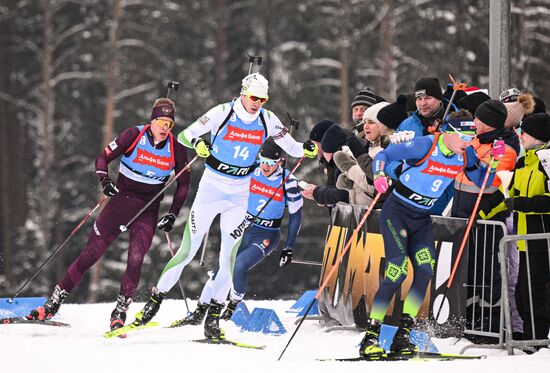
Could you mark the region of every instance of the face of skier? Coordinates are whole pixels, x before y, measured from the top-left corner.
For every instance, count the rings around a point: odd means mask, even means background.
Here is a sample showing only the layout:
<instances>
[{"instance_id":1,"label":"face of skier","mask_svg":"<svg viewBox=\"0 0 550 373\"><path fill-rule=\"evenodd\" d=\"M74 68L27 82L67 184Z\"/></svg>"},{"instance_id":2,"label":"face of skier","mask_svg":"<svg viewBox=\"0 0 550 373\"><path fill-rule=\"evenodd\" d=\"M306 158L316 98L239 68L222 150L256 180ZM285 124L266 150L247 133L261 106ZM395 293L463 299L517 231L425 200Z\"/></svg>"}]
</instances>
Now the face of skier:
<instances>
[{"instance_id":1,"label":"face of skier","mask_svg":"<svg viewBox=\"0 0 550 373\"><path fill-rule=\"evenodd\" d=\"M266 158L264 158L260 156L259 158L260 164L260 169L262 173L265 177L268 177L274 173L278 168L281 163L281 160L274 160Z\"/></svg>"},{"instance_id":2,"label":"face of skier","mask_svg":"<svg viewBox=\"0 0 550 373\"><path fill-rule=\"evenodd\" d=\"M432 117L437 111L441 105L441 101L434 97L426 95L416 97L416 101L415 101L418 112L424 117Z\"/></svg>"},{"instance_id":3,"label":"face of skier","mask_svg":"<svg viewBox=\"0 0 550 373\"><path fill-rule=\"evenodd\" d=\"M241 101L246 111L251 114L256 114L267 101L267 98L263 98L250 95L243 95L245 94L241 95Z\"/></svg>"},{"instance_id":4,"label":"face of skier","mask_svg":"<svg viewBox=\"0 0 550 373\"><path fill-rule=\"evenodd\" d=\"M381 128L378 122L376 122L370 119L368 119L364 122L363 127L366 138L370 141L373 142L380 138L381 134Z\"/></svg>"},{"instance_id":5,"label":"face of skier","mask_svg":"<svg viewBox=\"0 0 550 373\"><path fill-rule=\"evenodd\" d=\"M474 137L467 135L463 135L456 132L444 132L444 141L446 146L450 150L455 154L463 154L468 146L470 146L472 141Z\"/></svg>"},{"instance_id":6,"label":"face of skier","mask_svg":"<svg viewBox=\"0 0 550 373\"><path fill-rule=\"evenodd\" d=\"M158 117L152 121L151 129L154 139L159 142L166 140L168 136L175 124L171 118L165 117Z\"/></svg>"}]
</instances>

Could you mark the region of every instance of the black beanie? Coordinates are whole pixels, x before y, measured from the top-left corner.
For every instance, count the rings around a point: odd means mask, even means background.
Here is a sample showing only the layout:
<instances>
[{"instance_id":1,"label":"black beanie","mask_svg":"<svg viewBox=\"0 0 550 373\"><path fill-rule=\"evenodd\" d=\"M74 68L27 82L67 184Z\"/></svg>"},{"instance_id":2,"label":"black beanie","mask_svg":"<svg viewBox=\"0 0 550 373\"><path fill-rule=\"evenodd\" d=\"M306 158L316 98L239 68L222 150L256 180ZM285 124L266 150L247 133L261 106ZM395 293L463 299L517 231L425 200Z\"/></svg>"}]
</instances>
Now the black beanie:
<instances>
[{"instance_id":1,"label":"black beanie","mask_svg":"<svg viewBox=\"0 0 550 373\"><path fill-rule=\"evenodd\" d=\"M377 103L379 99L377 98L380 96L375 95L372 87L365 87L359 91L355 97L352 102L351 107L352 108L359 105L364 105L367 107L369 107Z\"/></svg>"},{"instance_id":2,"label":"black beanie","mask_svg":"<svg viewBox=\"0 0 550 373\"><path fill-rule=\"evenodd\" d=\"M325 119L324 119L315 124L310 132L309 139L320 143L324 135L330 126L331 127L334 123L335 122Z\"/></svg>"},{"instance_id":3,"label":"black beanie","mask_svg":"<svg viewBox=\"0 0 550 373\"><path fill-rule=\"evenodd\" d=\"M399 126L408 116L406 108L407 102L407 95L399 95L396 101L384 107L378 112L377 117L378 121L385 125L387 127L396 130Z\"/></svg>"},{"instance_id":4,"label":"black beanie","mask_svg":"<svg viewBox=\"0 0 550 373\"><path fill-rule=\"evenodd\" d=\"M327 130L322 139L321 144L321 148L323 152L334 153L339 150L342 146L346 144L347 139L352 133L336 124L334 124Z\"/></svg>"},{"instance_id":5,"label":"black beanie","mask_svg":"<svg viewBox=\"0 0 550 373\"><path fill-rule=\"evenodd\" d=\"M506 107L501 101L491 99L484 102L478 107L475 113L475 117L477 118L487 125L491 127L496 129L500 129L504 128L504 124L508 115Z\"/></svg>"},{"instance_id":6,"label":"black beanie","mask_svg":"<svg viewBox=\"0 0 550 373\"><path fill-rule=\"evenodd\" d=\"M533 113L545 113L546 111L546 106L544 102L541 98L537 97L534 97L535 105Z\"/></svg>"},{"instance_id":7,"label":"black beanie","mask_svg":"<svg viewBox=\"0 0 550 373\"><path fill-rule=\"evenodd\" d=\"M470 94L456 101L456 104L459 109L465 109L469 111L473 115L475 114L478 107L484 102L491 99L489 95L488 95L483 92L479 91Z\"/></svg>"},{"instance_id":8,"label":"black beanie","mask_svg":"<svg viewBox=\"0 0 550 373\"><path fill-rule=\"evenodd\" d=\"M425 95L434 97L439 100L443 100L443 96L440 83L438 79L434 77L425 77L427 78L422 78L416 82L414 90L415 98L417 98Z\"/></svg>"},{"instance_id":9,"label":"black beanie","mask_svg":"<svg viewBox=\"0 0 550 373\"><path fill-rule=\"evenodd\" d=\"M282 156L283 152L282 148L275 143L274 139L270 136L266 140L262 146L260 152L260 156L266 158L274 160L279 160Z\"/></svg>"},{"instance_id":10,"label":"black beanie","mask_svg":"<svg viewBox=\"0 0 550 373\"><path fill-rule=\"evenodd\" d=\"M447 101L451 101L450 100L454 91L453 86L453 84L448 84L446 88L445 92L443 92L443 99L444 97ZM468 94L463 91L465 90L457 90L454 97L453 102L454 103L456 102L467 95Z\"/></svg>"},{"instance_id":11,"label":"black beanie","mask_svg":"<svg viewBox=\"0 0 550 373\"><path fill-rule=\"evenodd\" d=\"M550 115L546 113L538 113L529 115L524 118L521 123L521 130L526 133L538 140L545 142L545 143L550 141Z\"/></svg>"}]
</instances>

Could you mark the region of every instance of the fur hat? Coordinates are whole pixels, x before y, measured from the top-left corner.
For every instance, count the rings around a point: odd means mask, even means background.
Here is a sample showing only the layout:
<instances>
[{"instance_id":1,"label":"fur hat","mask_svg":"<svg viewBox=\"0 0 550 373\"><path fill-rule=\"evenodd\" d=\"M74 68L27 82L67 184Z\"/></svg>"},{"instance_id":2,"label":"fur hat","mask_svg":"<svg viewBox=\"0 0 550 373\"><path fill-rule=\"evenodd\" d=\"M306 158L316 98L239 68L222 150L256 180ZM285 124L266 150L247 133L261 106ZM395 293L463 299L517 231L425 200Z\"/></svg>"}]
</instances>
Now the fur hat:
<instances>
[{"instance_id":1,"label":"fur hat","mask_svg":"<svg viewBox=\"0 0 550 373\"><path fill-rule=\"evenodd\" d=\"M529 93L523 93L518 95L516 101L512 102L505 102L504 104L506 107L508 114L505 124L505 127L509 128L518 126L520 122L524 116L532 113L534 109L535 103L533 96Z\"/></svg>"},{"instance_id":2,"label":"fur hat","mask_svg":"<svg viewBox=\"0 0 550 373\"><path fill-rule=\"evenodd\" d=\"M159 117L167 117L172 119L172 121L175 121L175 105L173 101L168 98L158 98L154 103L152 110L151 116L150 120L152 121Z\"/></svg>"},{"instance_id":3,"label":"fur hat","mask_svg":"<svg viewBox=\"0 0 550 373\"><path fill-rule=\"evenodd\" d=\"M496 129L500 129L504 128L504 124L508 115L506 107L501 101L495 100L487 100L480 105L476 110L475 117L485 124L491 127Z\"/></svg>"},{"instance_id":4,"label":"fur hat","mask_svg":"<svg viewBox=\"0 0 550 373\"><path fill-rule=\"evenodd\" d=\"M399 95L396 101L380 109L377 115L378 121L387 127L396 130L402 122L408 117L406 109L407 96L403 95Z\"/></svg>"},{"instance_id":5,"label":"fur hat","mask_svg":"<svg viewBox=\"0 0 550 373\"><path fill-rule=\"evenodd\" d=\"M310 132L309 139L320 143L321 142L323 137L326 132L334 123L333 121L326 119L320 121L315 124Z\"/></svg>"},{"instance_id":6,"label":"fur hat","mask_svg":"<svg viewBox=\"0 0 550 373\"><path fill-rule=\"evenodd\" d=\"M522 121L521 126L521 130L526 133L538 140L542 141L546 143L550 141L550 115L546 113L537 113L528 116Z\"/></svg>"},{"instance_id":7,"label":"fur hat","mask_svg":"<svg viewBox=\"0 0 550 373\"><path fill-rule=\"evenodd\" d=\"M268 80L264 76L259 73L252 73L244 78L242 81L242 88L240 93L243 95L247 95L254 96L261 98L268 98Z\"/></svg>"}]
</instances>

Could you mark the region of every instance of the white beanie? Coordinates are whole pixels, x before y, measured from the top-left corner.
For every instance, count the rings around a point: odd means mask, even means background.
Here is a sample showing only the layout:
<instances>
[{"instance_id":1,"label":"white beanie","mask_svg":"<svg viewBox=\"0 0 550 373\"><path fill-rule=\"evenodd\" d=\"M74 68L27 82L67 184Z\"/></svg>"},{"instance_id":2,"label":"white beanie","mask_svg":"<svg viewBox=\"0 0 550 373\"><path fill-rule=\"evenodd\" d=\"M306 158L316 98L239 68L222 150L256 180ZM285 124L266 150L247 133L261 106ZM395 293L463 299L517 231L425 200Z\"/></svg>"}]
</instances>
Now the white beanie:
<instances>
[{"instance_id":1,"label":"white beanie","mask_svg":"<svg viewBox=\"0 0 550 373\"><path fill-rule=\"evenodd\" d=\"M258 73L254 73L245 77L242 81L242 88L240 93L243 95L247 95L254 96L261 98L268 98L268 81L265 77Z\"/></svg>"},{"instance_id":2,"label":"white beanie","mask_svg":"<svg viewBox=\"0 0 550 373\"><path fill-rule=\"evenodd\" d=\"M364 123L366 120L370 120L378 123L380 122L377 118L378 112L384 107L389 105L389 103L384 101L385 102L379 102L368 108L365 111L362 118Z\"/></svg>"}]
</instances>

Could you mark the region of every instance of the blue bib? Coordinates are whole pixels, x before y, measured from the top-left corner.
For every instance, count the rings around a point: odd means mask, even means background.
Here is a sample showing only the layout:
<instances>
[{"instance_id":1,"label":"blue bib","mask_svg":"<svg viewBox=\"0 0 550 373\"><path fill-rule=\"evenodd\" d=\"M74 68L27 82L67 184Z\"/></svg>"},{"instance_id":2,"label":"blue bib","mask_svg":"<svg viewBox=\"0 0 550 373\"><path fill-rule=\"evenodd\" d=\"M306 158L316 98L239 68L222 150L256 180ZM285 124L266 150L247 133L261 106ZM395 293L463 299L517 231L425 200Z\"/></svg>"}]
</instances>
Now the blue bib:
<instances>
[{"instance_id":1,"label":"blue bib","mask_svg":"<svg viewBox=\"0 0 550 373\"><path fill-rule=\"evenodd\" d=\"M137 128L141 131L134 143L132 152L128 155L123 155L121 159L119 170L124 175L132 180L148 184L159 184L164 183L169 179L171 171L174 167L174 158L171 152L171 137L168 138L165 145L162 149L156 149L149 140L146 131L146 127L142 125Z\"/></svg>"},{"instance_id":2,"label":"blue bib","mask_svg":"<svg viewBox=\"0 0 550 373\"><path fill-rule=\"evenodd\" d=\"M255 121L247 124L241 121L233 110L233 103L230 103L231 109L229 117L225 124L219 129L217 133L211 132L212 143L211 156L207 161L206 166L217 173L236 178L247 176L251 170L261 146L267 137L266 130L261 118L264 114L264 109L261 109L261 113Z\"/></svg>"},{"instance_id":3,"label":"blue bib","mask_svg":"<svg viewBox=\"0 0 550 373\"><path fill-rule=\"evenodd\" d=\"M250 219L257 214L265 206L262 212L253 223L260 226L270 228L279 228L286 206L286 200L285 189L281 186L266 207L266 203L283 181L284 175L288 175L288 171L281 172L279 176L275 177L271 180L265 177L258 167L254 172L250 180L248 204L248 213L247 215Z\"/></svg>"},{"instance_id":4,"label":"blue bib","mask_svg":"<svg viewBox=\"0 0 550 373\"><path fill-rule=\"evenodd\" d=\"M464 163L463 155L459 154L454 154L448 157L442 154L438 144L433 147L431 155L421 164L416 166L406 168L399 178L399 183L393 191L400 199L420 209L430 209L437 200L443 193L447 187L463 169ZM434 141L434 135L430 135L432 141Z\"/></svg>"}]
</instances>

